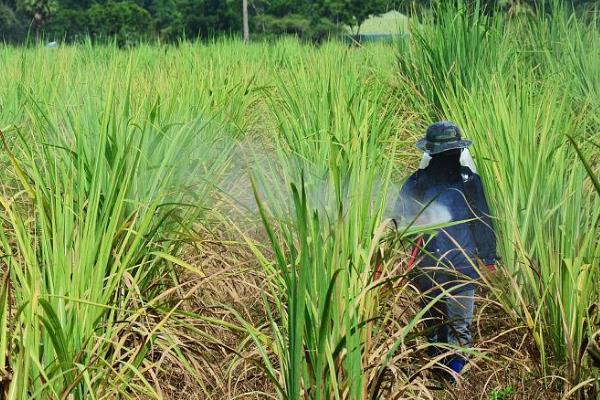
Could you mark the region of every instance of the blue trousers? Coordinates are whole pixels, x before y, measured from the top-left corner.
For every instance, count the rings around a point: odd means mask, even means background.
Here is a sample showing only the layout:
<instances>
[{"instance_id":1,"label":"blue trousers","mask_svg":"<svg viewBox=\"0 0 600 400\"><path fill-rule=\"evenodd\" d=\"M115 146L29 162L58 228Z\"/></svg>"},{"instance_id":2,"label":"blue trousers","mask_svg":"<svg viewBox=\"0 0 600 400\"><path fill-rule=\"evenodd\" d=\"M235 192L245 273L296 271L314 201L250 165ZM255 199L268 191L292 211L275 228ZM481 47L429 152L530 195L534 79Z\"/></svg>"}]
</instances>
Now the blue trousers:
<instances>
[{"instance_id":1,"label":"blue trousers","mask_svg":"<svg viewBox=\"0 0 600 400\"><path fill-rule=\"evenodd\" d=\"M472 343L472 336L470 328L473 319L474 303L474 289L469 289L445 296L430 308L425 316L428 330L428 340L432 343L445 343L456 346L465 347L470 347ZM429 296L424 296L423 307L432 300Z\"/></svg>"},{"instance_id":2,"label":"blue trousers","mask_svg":"<svg viewBox=\"0 0 600 400\"><path fill-rule=\"evenodd\" d=\"M446 344L466 348L471 347L472 343L471 324L473 319L475 292L472 287L463 287L453 284L449 284L447 277L442 273L421 270L412 280L422 294L421 305L425 308L439 296L441 297L428 310L424 316L428 341L432 344L429 353L433 356L447 352L443 348L434 346L437 344ZM458 363L456 372L460 372L466 361L464 357L458 355L449 358L443 363L447 364ZM444 285L446 293L442 295L443 291L439 288L439 284Z\"/></svg>"}]
</instances>

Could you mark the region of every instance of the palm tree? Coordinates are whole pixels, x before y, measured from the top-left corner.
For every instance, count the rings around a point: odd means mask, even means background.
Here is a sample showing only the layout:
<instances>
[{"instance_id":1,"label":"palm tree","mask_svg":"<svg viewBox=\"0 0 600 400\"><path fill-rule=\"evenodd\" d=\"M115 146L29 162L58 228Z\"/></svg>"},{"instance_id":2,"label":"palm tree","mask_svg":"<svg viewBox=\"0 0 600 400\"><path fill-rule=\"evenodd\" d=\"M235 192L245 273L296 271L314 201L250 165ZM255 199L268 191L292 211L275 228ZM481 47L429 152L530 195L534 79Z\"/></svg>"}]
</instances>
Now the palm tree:
<instances>
[{"instance_id":1,"label":"palm tree","mask_svg":"<svg viewBox=\"0 0 600 400\"><path fill-rule=\"evenodd\" d=\"M31 26L35 29L42 27L49 19L55 10L57 6L56 0L19 0L17 3L18 10L22 11L31 18Z\"/></svg>"}]
</instances>

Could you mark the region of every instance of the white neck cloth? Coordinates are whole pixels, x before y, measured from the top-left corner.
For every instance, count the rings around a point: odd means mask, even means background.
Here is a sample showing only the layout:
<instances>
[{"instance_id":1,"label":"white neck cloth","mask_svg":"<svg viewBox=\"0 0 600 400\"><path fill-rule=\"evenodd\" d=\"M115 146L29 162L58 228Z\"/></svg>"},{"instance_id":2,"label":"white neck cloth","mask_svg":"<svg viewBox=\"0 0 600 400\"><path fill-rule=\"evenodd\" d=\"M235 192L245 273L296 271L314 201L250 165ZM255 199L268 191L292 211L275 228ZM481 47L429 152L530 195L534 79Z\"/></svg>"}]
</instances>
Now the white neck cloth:
<instances>
[{"instance_id":1,"label":"white neck cloth","mask_svg":"<svg viewBox=\"0 0 600 400\"><path fill-rule=\"evenodd\" d=\"M470 153L469 149L464 148L461 153L460 159L459 161L461 166L466 167L470 169L472 173L477 173L474 161ZM427 153L423 153L423 155L418 169L424 169L428 166L430 161L433 158Z\"/></svg>"}]
</instances>

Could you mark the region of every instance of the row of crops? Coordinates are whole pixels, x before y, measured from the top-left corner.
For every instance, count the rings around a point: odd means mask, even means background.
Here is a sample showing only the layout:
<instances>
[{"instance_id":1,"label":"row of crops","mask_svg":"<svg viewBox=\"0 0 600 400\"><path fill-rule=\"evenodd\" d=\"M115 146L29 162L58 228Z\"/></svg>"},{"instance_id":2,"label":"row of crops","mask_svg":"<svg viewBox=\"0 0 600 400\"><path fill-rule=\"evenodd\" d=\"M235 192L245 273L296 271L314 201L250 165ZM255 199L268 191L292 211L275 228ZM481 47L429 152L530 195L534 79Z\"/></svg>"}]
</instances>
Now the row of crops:
<instances>
[{"instance_id":1,"label":"row of crops","mask_svg":"<svg viewBox=\"0 0 600 400\"><path fill-rule=\"evenodd\" d=\"M475 142L473 153L487 190L499 239L499 273L485 282L488 304L507 320L471 351L470 357L501 368L482 371L491 381L463 398L488 397L498 387L539 382L559 398L593 398L598 395L598 307L600 198L597 182L600 116L600 34L597 25L558 8L551 14L510 19L450 8L440 9L434 21L417 26L401 43L350 47L335 42L316 47L290 40L246 45L230 40L207 45L139 46L128 50L88 45L58 47L0 48L1 211L0 250L0 391L8 399L223 398L342 399L395 398L443 398L429 386L427 372L433 363L419 356L426 348L413 288L398 275L416 227L390 236L383 224L403 178L419 163L414 141L432 119L454 119ZM494 342L502 342L509 352L489 351Z\"/></svg>"}]
</instances>

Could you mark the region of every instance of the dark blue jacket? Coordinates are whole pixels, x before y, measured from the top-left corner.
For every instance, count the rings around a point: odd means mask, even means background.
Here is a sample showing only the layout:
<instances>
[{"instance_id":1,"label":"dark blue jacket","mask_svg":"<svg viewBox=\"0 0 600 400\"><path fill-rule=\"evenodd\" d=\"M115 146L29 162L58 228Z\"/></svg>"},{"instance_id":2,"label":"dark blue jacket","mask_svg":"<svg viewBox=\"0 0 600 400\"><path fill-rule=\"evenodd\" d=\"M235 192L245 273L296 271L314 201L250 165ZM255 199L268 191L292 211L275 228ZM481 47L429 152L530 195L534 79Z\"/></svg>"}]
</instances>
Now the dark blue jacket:
<instances>
[{"instance_id":1,"label":"dark blue jacket","mask_svg":"<svg viewBox=\"0 0 600 400\"><path fill-rule=\"evenodd\" d=\"M419 263L419 268L438 267L434 269L450 272L446 273L436 272L435 282L439 284L458 282L457 276L465 275L474 279L480 277L472 264L478 265L482 262L486 265L496 263L496 241L487 203L480 177L467 167L460 167L460 174L445 174L443 170L428 167L419 170L409 177L402 188L395 209L395 215L411 221L429 204L428 208L445 211L446 218L453 222L472 220L440 229L435 234L425 236L424 256ZM471 284L464 288L472 288Z\"/></svg>"}]
</instances>

